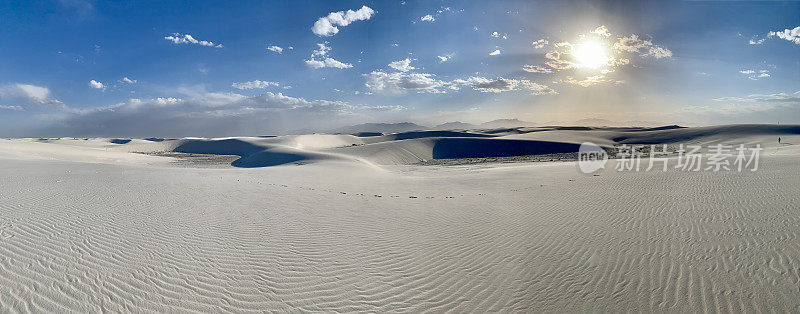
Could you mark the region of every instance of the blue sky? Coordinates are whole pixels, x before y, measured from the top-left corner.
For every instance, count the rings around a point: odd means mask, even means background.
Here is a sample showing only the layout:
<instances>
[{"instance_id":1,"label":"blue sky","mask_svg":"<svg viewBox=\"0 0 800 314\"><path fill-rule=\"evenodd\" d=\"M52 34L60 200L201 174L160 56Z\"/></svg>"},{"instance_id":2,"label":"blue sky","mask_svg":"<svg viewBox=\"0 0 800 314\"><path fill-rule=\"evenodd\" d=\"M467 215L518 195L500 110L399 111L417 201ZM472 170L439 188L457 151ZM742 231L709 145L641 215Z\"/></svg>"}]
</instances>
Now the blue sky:
<instances>
[{"instance_id":1,"label":"blue sky","mask_svg":"<svg viewBox=\"0 0 800 314\"><path fill-rule=\"evenodd\" d=\"M500 118L517 118L540 123L567 123L593 117L628 124L800 123L800 2L702 2L490 1L220 1L216 2L160 1L113 2L64 0L60 1L0 2L0 136L213 136L282 133L297 130L323 130L347 124L408 121L429 125L451 121L478 123Z\"/></svg>"}]
</instances>

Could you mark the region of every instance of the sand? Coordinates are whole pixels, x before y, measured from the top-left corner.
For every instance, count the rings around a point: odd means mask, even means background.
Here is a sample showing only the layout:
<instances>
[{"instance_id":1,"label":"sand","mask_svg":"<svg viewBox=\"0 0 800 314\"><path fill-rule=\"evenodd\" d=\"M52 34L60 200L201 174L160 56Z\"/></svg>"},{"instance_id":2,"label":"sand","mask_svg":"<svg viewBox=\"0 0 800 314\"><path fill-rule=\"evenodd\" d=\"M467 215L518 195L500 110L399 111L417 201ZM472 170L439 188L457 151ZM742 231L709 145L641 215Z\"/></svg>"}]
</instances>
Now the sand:
<instances>
[{"instance_id":1,"label":"sand","mask_svg":"<svg viewBox=\"0 0 800 314\"><path fill-rule=\"evenodd\" d=\"M504 132L409 133L369 137L345 135L316 135L264 138L188 139L158 141L136 140L116 145L109 139L0 139L0 282L0 309L4 312L150 312L336 311L397 312L530 312L637 311L660 312L800 312L800 152L797 126L723 126L651 131L528 129ZM455 166L419 165L420 160L434 159L436 154L500 155L519 152L491 141L531 141L522 144L557 149L589 139L601 145L623 142L763 143L764 147L758 172L729 172L616 172L613 161L596 175L580 173L575 162L481 163ZM174 157L155 156L156 152L237 155L238 161L223 160L217 167L193 167ZM453 145L454 141L476 148L470 151Z\"/></svg>"}]
</instances>

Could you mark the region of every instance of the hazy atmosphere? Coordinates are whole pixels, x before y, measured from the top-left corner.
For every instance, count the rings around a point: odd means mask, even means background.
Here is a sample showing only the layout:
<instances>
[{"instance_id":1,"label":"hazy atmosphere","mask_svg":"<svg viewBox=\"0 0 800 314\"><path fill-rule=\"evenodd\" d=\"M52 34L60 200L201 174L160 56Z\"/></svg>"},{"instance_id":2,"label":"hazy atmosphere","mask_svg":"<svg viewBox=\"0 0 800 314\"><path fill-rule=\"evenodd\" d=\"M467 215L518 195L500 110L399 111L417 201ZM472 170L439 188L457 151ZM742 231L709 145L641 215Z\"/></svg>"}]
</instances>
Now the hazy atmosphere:
<instances>
[{"instance_id":1,"label":"hazy atmosphere","mask_svg":"<svg viewBox=\"0 0 800 314\"><path fill-rule=\"evenodd\" d=\"M572 124L583 119L602 119L604 125L703 125L733 123L800 123L800 39L799 2L650 2L410 1L184 2L111 2L64 0L37 2L6 2L0 5L0 27L9 31L1 32L0 67L0 136L207 136L303 133L368 122L411 122L426 126L457 121L476 124L498 119L514 118L539 124Z\"/></svg>"}]
</instances>

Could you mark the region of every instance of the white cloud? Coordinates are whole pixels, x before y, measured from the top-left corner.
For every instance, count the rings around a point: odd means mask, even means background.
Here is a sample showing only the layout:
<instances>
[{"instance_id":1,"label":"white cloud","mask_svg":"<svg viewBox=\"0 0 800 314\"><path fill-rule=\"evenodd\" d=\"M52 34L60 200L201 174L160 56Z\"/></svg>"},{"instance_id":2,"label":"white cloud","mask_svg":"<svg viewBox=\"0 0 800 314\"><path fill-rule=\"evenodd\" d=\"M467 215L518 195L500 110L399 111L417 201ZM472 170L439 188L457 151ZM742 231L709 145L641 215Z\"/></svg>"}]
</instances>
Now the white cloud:
<instances>
[{"instance_id":1,"label":"white cloud","mask_svg":"<svg viewBox=\"0 0 800 314\"><path fill-rule=\"evenodd\" d=\"M453 56L452 52L451 54L446 54L443 56L438 56L436 57L440 60L439 62L441 63L449 61Z\"/></svg>"},{"instance_id":2,"label":"white cloud","mask_svg":"<svg viewBox=\"0 0 800 314\"><path fill-rule=\"evenodd\" d=\"M652 56L656 58L668 58L672 56L672 52L668 49L660 46L655 45L649 40L641 39L635 34L631 34L630 36L618 38L618 41L614 43L613 48L618 51L632 53L638 53L642 56Z\"/></svg>"},{"instance_id":3,"label":"white cloud","mask_svg":"<svg viewBox=\"0 0 800 314\"><path fill-rule=\"evenodd\" d=\"M601 25L594 30L589 33L604 37L608 37L612 35L611 34L608 29L605 25Z\"/></svg>"},{"instance_id":4,"label":"white cloud","mask_svg":"<svg viewBox=\"0 0 800 314\"><path fill-rule=\"evenodd\" d=\"M549 44L549 41L545 39L539 39L539 40L532 42L532 46L537 49L539 49L543 48Z\"/></svg>"},{"instance_id":5,"label":"white cloud","mask_svg":"<svg viewBox=\"0 0 800 314\"><path fill-rule=\"evenodd\" d=\"M356 11L349 10L345 11L331 12L326 16L318 19L311 28L313 33L320 36L333 36L339 32L338 26L344 27L355 21L369 20L374 13L374 10L366 6L364 6Z\"/></svg>"},{"instance_id":6,"label":"white cloud","mask_svg":"<svg viewBox=\"0 0 800 314\"><path fill-rule=\"evenodd\" d=\"M495 79L491 79L483 77L471 77L465 80L456 80L457 84L467 85L480 92L493 93L498 93L515 90L528 90L534 95L557 94L554 90L547 86L532 82L528 80L507 79L500 77Z\"/></svg>"},{"instance_id":7,"label":"white cloud","mask_svg":"<svg viewBox=\"0 0 800 314\"><path fill-rule=\"evenodd\" d=\"M410 71L415 69L415 67L411 66L412 59L408 58L405 58L407 59L392 62L388 64L388 66L399 71L404 72Z\"/></svg>"},{"instance_id":8,"label":"white cloud","mask_svg":"<svg viewBox=\"0 0 800 314\"><path fill-rule=\"evenodd\" d=\"M749 79L753 80L757 80L770 77L769 71L767 70L760 70L756 71L756 70L749 69L747 70L740 70L739 73L746 75Z\"/></svg>"},{"instance_id":9,"label":"white cloud","mask_svg":"<svg viewBox=\"0 0 800 314\"><path fill-rule=\"evenodd\" d=\"M131 84L133 84L137 82L137 80L133 80L127 77L123 77L119 82Z\"/></svg>"},{"instance_id":10,"label":"white cloud","mask_svg":"<svg viewBox=\"0 0 800 314\"><path fill-rule=\"evenodd\" d=\"M306 65L310 67L315 69L328 67L331 68L337 68L341 69L348 68L352 68L352 64L344 63L329 57L319 60L313 59L305 60Z\"/></svg>"},{"instance_id":11,"label":"white cloud","mask_svg":"<svg viewBox=\"0 0 800 314\"><path fill-rule=\"evenodd\" d=\"M434 22L435 20L435 19L432 15L428 14L420 18L421 22L422 21Z\"/></svg>"},{"instance_id":12,"label":"white cloud","mask_svg":"<svg viewBox=\"0 0 800 314\"><path fill-rule=\"evenodd\" d=\"M366 78L365 86L375 92L391 94L401 93L407 90L411 90L421 93L443 93L450 89L459 89L455 85L436 79L433 74L400 72L388 73L381 71L375 71L364 75Z\"/></svg>"},{"instance_id":13,"label":"white cloud","mask_svg":"<svg viewBox=\"0 0 800 314\"><path fill-rule=\"evenodd\" d=\"M500 33L496 31L491 34L492 37L497 38L508 39L508 38L507 34L500 34Z\"/></svg>"},{"instance_id":14,"label":"white cloud","mask_svg":"<svg viewBox=\"0 0 800 314\"><path fill-rule=\"evenodd\" d=\"M553 69L536 65L523 65L523 70L528 72L539 73L552 73Z\"/></svg>"},{"instance_id":15,"label":"white cloud","mask_svg":"<svg viewBox=\"0 0 800 314\"><path fill-rule=\"evenodd\" d=\"M649 52L644 56L653 56L653 57L658 59L663 58L668 58L672 57L672 53L669 49L659 46L652 46L654 47L650 47Z\"/></svg>"},{"instance_id":16,"label":"white cloud","mask_svg":"<svg viewBox=\"0 0 800 314\"><path fill-rule=\"evenodd\" d=\"M502 52L498 49L495 50L489 53L490 56L500 55L501 53Z\"/></svg>"},{"instance_id":17,"label":"white cloud","mask_svg":"<svg viewBox=\"0 0 800 314\"><path fill-rule=\"evenodd\" d=\"M794 43L800 45L800 26L798 26L793 29L785 29L782 31L772 31L767 34L767 37L770 38L777 37Z\"/></svg>"},{"instance_id":18,"label":"white cloud","mask_svg":"<svg viewBox=\"0 0 800 314\"><path fill-rule=\"evenodd\" d=\"M88 86L92 87L92 88L105 90L106 86L102 83L94 80L90 80L88 84Z\"/></svg>"},{"instance_id":19,"label":"white cloud","mask_svg":"<svg viewBox=\"0 0 800 314\"><path fill-rule=\"evenodd\" d=\"M263 89L267 88L271 86L279 86L279 83L275 82L256 80L245 82L236 82L232 83L232 87L242 90L257 89Z\"/></svg>"},{"instance_id":20,"label":"white cloud","mask_svg":"<svg viewBox=\"0 0 800 314\"><path fill-rule=\"evenodd\" d=\"M4 110L19 111L24 111L24 108L20 106L14 105L0 105L0 109Z\"/></svg>"},{"instance_id":21,"label":"white cloud","mask_svg":"<svg viewBox=\"0 0 800 314\"><path fill-rule=\"evenodd\" d=\"M4 99L21 102L28 105L51 106L63 106L62 102L51 97L51 93L48 88L34 85L17 83L15 84L0 86L0 99Z\"/></svg>"},{"instance_id":22,"label":"white cloud","mask_svg":"<svg viewBox=\"0 0 800 314\"><path fill-rule=\"evenodd\" d=\"M752 45L759 45L763 44L763 42L767 39L765 38L757 39L757 37L756 37L749 39L749 44Z\"/></svg>"},{"instance_id":23,"label":"white cloud","mask_svg":"<svg viewBox=\"0 0 800 314\"><path fill-rule=\"evenodd\" d=\"M310 67L315 69L328 67L333 68L337 68L341 69L346 68L352 68L352 64L344 63L327 56L331 49L326 43L318 43L318 49L313 51L309 60L305 60L306 65Z\"/></svg>"},{"instance_id":24,"label":"white cloud","mask_svg":"<svg viewBox=\"0 0 800 314\"><path fill-rule=\"evenodd\" d=\"M216 44L213 42L203 40L199 40L195 39L192 35L188 34L181 35L180 33L174 33L169 36L165 36L164 39L168 40L176 44L194 44L198 45L218 48L222 48L224 46L221 44Z\"/></svg>"},{"instance_id":25,"label":"white cloud","mask_svg":"<svg viewBox=\"0 0 800 314\"><path fill-rule=\"evenodd\" d=\"M278 46L272 45L274 46L271 46L267 47L267 51L268 50L275 52L279 54L281 54L283 50L284 49Z\"/></svg>"},{"instance_id":26,"label":"white cloud","mask_svg":"<svg viewBox=\"0 0 800 314\"><path fill-rule=\"evenodd\" d=\"M482 77L472 77L465 79L457 79L450 81L438 80L434 74L422 73L398 72L389 73L381 71L374 71L365 75L366 80L365 86L374 92L389 94L397 94L409 91L413 91L419 93L446 93L450 91L457 91L465 86L470 87L476 91L485 92L497 93L514 90L526 90L531 91L533 95L556 94L556 92L549 87L526 80L508 79L502 78L491 79Z\"/></svg>"}]
</instances>

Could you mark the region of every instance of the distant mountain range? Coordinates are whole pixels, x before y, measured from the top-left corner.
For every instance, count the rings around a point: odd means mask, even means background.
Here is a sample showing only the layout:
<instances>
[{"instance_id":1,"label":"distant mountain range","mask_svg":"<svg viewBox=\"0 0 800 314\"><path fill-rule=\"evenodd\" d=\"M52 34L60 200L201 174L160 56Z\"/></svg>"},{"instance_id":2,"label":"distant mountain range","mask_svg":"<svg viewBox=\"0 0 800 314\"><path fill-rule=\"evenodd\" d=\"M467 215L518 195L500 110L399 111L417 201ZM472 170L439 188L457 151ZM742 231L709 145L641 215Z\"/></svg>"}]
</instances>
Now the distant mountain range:
<instances>
[{"instance_id":1,"label":"distant mountain range","mask_svg":"<svg viewBox=\"0 0 800 314\"><path fill-rule=\"evenodd\" d=\"M572 122L552 121L542 123L538 123L516 119L499 119L479 124L474 124L457 121L440 124L432 127L419 125L411 122L389 123L367 123L337 128L329 131L326 133L339 133L348 134L377 132L384 133L395 133L426 130L456 130L489 129L543 126L574 126L597 127L624 126L636 126L645 127L662 125L654 122L639 121L617 122L604 119L591 118L589 119L583 119Z\"/></svg>"}]
</instances>

